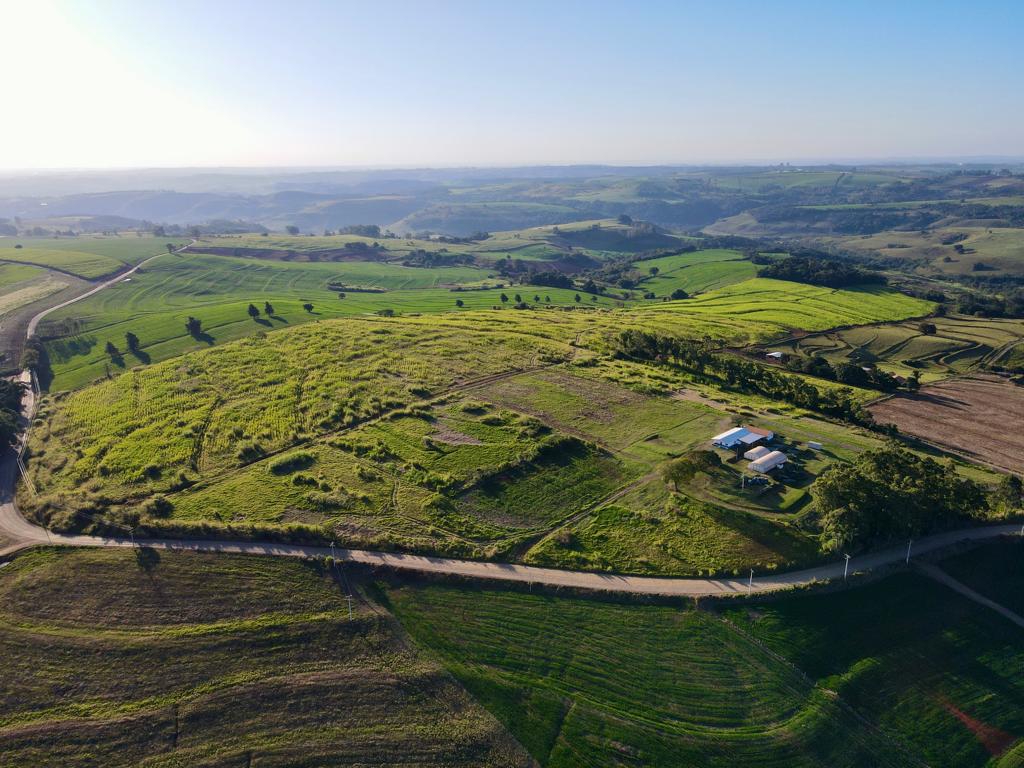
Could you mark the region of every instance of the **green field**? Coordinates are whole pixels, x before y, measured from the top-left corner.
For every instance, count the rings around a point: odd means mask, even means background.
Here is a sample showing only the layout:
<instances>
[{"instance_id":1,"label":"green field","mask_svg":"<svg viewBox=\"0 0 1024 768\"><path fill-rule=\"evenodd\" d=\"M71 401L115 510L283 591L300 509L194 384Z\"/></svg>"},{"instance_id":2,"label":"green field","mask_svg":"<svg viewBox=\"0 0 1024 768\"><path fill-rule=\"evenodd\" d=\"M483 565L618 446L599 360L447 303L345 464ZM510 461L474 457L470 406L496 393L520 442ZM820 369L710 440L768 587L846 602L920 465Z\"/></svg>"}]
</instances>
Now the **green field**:
<instances>
[{"instance_id":1,"label":"green field","mask_svg":"<svg viewBox=\"0 0 1024 768\"><path fill-rule=\"evenodd\" d=\"M658 269L657 275L645 277L640 284L641 289L654 293L657 298L670 296L673 291L680 289L689 294L720 288L755 277L757 273L757 267L739 252L725 249L709 249L700 251L640 261L635 266L640 272L649 274L651 269Z\"/></svg>"},{"instance_id":2,"label":"green field","mask_svg":"<svg viewBox=\"0 0 1024 768\"><path fill-rule=\"evenodd\" d=\"M815 679L819 686L837 694L911 748L930 766L986 765L988 760L1003 753L1024 734L1024 633L1000 616L921 576L901 573L880 583L839 594L786 598L761 607L729 611L732 620ZM987 592L986 579L1009 582L1020 593L1019 568L1008 558L1002 557L975 578L974 587ZM992 544L971 555L975 563L983 562L999 552L1002 544Z\"/></svg>"},{"instance_id":3,"label":"green field","mask_svg":"<svg viewBox=\"0 0 1024 768\"><path fill-rule=\"evenodd\" d=\"M1023 632L995 613L920 575L904 573L844 592L786 596L761 603L734 605L724 602L701 611L681 606L640 606L606 600L558 598L502 589L406 584L387 589L392 609L420 645L432 650L477 699L493 712L544 766L630 764L657 765L887 765L982 766L1005 754L1009 766L1024 731ZM974 586L985 591L1001 581L1020 592L1019 551L998 554ZM959 557L982 563L1001 549L1016 545L992 544L939 564L952 571Z\"/></svg>"},{"instance_id":4,"label":"green field","mask_svg":"<svg viewBox=\"0 0 1024 768\"><path fill-rule=\"evenodd\" d=\"M71 238L0 238L0 260L39 265L88 279L95 279L115 273L127 266L132 266L149 257L166 251L165 243L183 244L180 239L164 239L129 236L119 238L83 236Z\"/></svg>"},{"instance_id":5,"label":"green field","mask_svg":"<svg viewBox=\"0 0 1024 768\"><path fill-rule=\"evenodd\" d=\"M543 766L617 765L844 766L911 765L915 762L871 726L865 726L786 663L769 654L710 611L696 611L681 607L638 606L593 600L544 597L499 590L409 585L387 592L395 613L420 645L431 650L480 702L496 715Z\"/></svg>"},{"instance_id":6,"label":"green field","mask_svg":"<svg viewBox=\"0 0 1024 768\"><path fill-rule=\"evenodd\" d=\"M391 618L358 598L350 619L343 586L319 563L154 551L56 551L43 549L22 555L0 572L0 638L5 672L0 688L0 748L5 766L80 765L126 766L267 765L394 765L396 754L409 766L523 766L528 762L519 745L434 662L410 648Z\"/></svg>"}]
</instances>

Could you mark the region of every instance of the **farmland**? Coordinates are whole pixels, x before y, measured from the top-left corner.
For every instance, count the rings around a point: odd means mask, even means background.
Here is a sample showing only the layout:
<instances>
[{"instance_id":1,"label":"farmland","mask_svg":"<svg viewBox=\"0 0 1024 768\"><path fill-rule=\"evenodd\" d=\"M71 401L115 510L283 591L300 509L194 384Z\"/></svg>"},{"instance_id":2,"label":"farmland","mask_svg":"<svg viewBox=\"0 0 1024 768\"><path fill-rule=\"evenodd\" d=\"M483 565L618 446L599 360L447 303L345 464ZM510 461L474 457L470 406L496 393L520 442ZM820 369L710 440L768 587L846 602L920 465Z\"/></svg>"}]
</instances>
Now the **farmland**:
<instances>
[{"instance_id":1,"label":"farmland","mask_svg":"<svg viewBox=\"0 0 1024 768\"><path fill-rule=\"evenodd\" d=\"M928 385L914 395L898 395L871 406L871 412L879 423L893 423L902 431L1004 470L1020 473L1024 468L1021 457L1024 450L1024 437L1010 425L1020 424L1024 418L1024 389L1001 378L989 375L976 375Z\"/></svg>"},{"instance_id":2,"label":"farmland","mask_svg":"<svg viewBox=\"0 0 1024 768\"><path fill-rule=\"evenodd\" d=\"M805 681L796 670L765 652L714 613L677 607L639 606L592 600L545 597L508 591L408 584L387 593L394 612L420 645L431 649L479 701L498 717L543 766L638 764L650 766L701 765L911 765L914 761L871 726L865 726L824 693Z\"/></svg>"},{"instance_id":3,"label":"farmland","mask_svg":"<svg viewBox=\"0 0 1024 768\"><path fill-rule=\"evenodd\" d=\"M22 264L0 263L0 317L28 304L32 303L63 289L68 284L42 269Z\"/></svg>"},{"instance_id":4,"label":"farmland","mask_svg":"<svg viewBox=\"0 0 1024 768\"><path fill-rule=\"evenodd\" d=\"M87 279L95 279L112 274L128 266L132 266L149 257L165 251L165 243L170 242L176 245L182 244L182 240L172 238L168 240L149 237L95 237L81 236L73 238L0 238L0 261L6 261L38 265Z\"/></svg>"},{"instance_id":5,"label":"farmland","mask_svg":"<svg viewBox=\"0 0 1024 768\"><path fill-rule=\"evenodd\" d=\"M56 551L43 549L22 555L0 573L0 641L6 665L0 692L0 748L5 766L73 765L154 766L329 763L394 764L388 756L404 755L403 765L525 766L529 759L493 719L433 661L409 648L391 618L359 599L350 618L342 585L321 564L154 551Z\"/></svg>"},{"instance_id":6,"label":"farmland","mask_svg":"<svg viewBox=\"0 0 1024 768\"><path fill-rule=\"evenodd\" d=\"M1024 322L1019 320L960 316L931 318L928 322L934 329L922 330L921 324L913 322L859 327L800 337L783 343L768 345L766 349L802 356L820 356L832 363L846 362L876 366L905 377L917 372L925 382L967 372L978 367L1004 365L1013 358L1014 350L1024 339Z\"/></svg>"},{"instance_id":7,"label":"farmland","mask_svg":"<svg viewBox=\"0 0 1024 768\"><path fill-rule=\"evenodd\" d=\"M787 598L763 606L726 612L733 621L805 672L822 687L831 690L917 753L927 764L939 766L985 765L988 760L1007 754L1024 732L1024 687L1021 630L994 612L973 603L925 577L907 573L891 577L880 583L838 594ZM1009 558L1000 557L971 583L984 594L993 586L1010 579L1019 595L1019 571ZM985 562L1008 544L993 543L965 556L978 565ZM962 556L955 556L947 567L956 575Z\"/></svg>"},{"instance_id":8,"label":"farmland","mask_svg":"<svg viewBox=\"0 0 1024 768\"><path fill-rule=\"evenodd\" d=\"M543 766L614 764L628 756L650 766L687 764L772 765L892 765L981 766L1004 755L1009 762L1024 732L1024 677L1021 672L1021 630L997 614L924 577L906 571L879 582L838 593L789 596L758 604L719 604L697 610L680 606L632 605L611 600L553 597L491 587L463 587L397 582L385 588L391 608L420 645L431 649L480 702L499 718ZM1019 544L997 542L938 563L954 574L972 564L989 563L974 588L997 597L1019 591Z\"/></svg>"}]
</instances>

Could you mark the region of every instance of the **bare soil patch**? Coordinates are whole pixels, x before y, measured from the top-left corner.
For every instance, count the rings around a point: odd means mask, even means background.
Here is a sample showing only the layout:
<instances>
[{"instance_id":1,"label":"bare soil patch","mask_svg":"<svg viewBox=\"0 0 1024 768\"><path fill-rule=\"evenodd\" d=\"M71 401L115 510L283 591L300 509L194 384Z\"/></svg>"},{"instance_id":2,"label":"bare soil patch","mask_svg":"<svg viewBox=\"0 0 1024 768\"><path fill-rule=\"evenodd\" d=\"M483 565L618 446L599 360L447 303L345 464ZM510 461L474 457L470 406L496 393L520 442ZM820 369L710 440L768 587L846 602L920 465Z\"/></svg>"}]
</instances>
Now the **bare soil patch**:
<instances>
[{"instance_id":1,"label":"bare soil patch","mask_svg":"<svg viewBox=\"0 0 1024 768\"><path fill-rule=\"evenodd\" d=\"M897 395L868 408L880 424L895 424L901 432L919 437L937 445L948 448L1000 469L1019 473L1024 471L1024 389L996 376L976 375L968 377L951 379L921 388L915 395Z\"/></svg>"},{"instance_id":2,"label":"bare soil patch","mask_svg":"<svg viewBox=\"0 0 1024 768\"><path fill-rule=\"evenodd\" d=\"M481 445L482 441L470 435L465 434L456 430L442 420L435 422L435 430L431 433L430 437L439 442L452 445Z\"/></svg>"}]
</instances>

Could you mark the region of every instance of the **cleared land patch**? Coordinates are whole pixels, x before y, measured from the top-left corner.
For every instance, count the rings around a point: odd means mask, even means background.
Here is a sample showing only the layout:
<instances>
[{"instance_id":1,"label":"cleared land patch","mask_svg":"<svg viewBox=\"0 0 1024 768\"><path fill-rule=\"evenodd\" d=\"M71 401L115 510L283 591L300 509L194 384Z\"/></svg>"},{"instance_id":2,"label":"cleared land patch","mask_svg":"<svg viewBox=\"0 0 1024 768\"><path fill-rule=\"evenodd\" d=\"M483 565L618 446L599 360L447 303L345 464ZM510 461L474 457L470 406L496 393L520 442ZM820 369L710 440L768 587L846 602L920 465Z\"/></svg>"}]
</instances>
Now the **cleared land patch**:
<instances>
[{"instance_id":1,"label":"cleared land patch","mask_svg":"<svg viewBox=\"0 0 1024 768\"><path fill-rule=\"evenodd\" d=\"M903 432L968 455L998 468L1019 473L1024 470L1024 435L1016 425L1024 424L1024 389L999 377L979 374L945 381L924 387L914 395L897 395L870 407L870 411L880 424L893 423Z\"/></svg>"}]
</instances>

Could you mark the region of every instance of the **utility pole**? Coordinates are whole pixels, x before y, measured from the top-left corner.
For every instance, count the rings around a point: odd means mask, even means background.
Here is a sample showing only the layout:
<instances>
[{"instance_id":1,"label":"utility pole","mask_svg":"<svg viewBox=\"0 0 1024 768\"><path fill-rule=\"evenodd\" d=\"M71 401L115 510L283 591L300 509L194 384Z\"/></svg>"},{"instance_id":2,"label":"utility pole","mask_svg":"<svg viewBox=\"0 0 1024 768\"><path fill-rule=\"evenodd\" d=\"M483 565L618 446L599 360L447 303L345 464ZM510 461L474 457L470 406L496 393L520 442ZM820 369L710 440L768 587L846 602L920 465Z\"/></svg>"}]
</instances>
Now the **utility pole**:
<instances>
[{"instance_id":1,"label":"utility pole","mask_svg":"<svg viewBox=\"0 0 1024 768\"><path fill-rule=\"evenodd\" d=\"M352 598L351 594L347 595L349 617L350 621L353 617L352 606Z\"/></svg>"},{"instance_id":2,"label":"utility pole","mask_svg":"<svg viewBox=\"0 0 1024 768\"><path fill-rule=\"evenodd\" d=\"M910 555L911 553L912 539L908 541L908 545L906 557L906 564L909 564Z\"/></svg>"},{"instance_id":3,"label":"utility pole","mask_svg":"<svg viewBox=\"0 0 1024 768\"><path fill-rule=\"evenodd\" d=\"M330 545L332 561L336 561L335 550L335 542L332 540L330 543Z\"/></svg>"},{"instance_id":4,"label":"utility pole","mask_svg":"<svg viewBox=\"0 0 1024 768\"><path fill-rule=\"evenodd\" d=\"M134 538L134 529L133 527L129 527L128 531L130 536L132 548L135 548L136 546Z\"/></svg>"},{"instance_id":5,"label":"utility pole","mask_svg":"<svg viewBox=\"0 0 1024 768\"><path fill-rule=\"evenodd\" d=\"M844 574L844 581L847 579L849 563L851 556L848 554L844 554L845 559Z\"/></svg>"},{"instance_id":6,"label":"utility pole","mask_svg":"<svg viewBox=\"0 0 1024 768\"><path fill-rule=\"evenodd\" d=\"M748 596L751 592L754 573L754 569L751 569L749 578L748 583Z\"/></svg>"}]
</instances>

